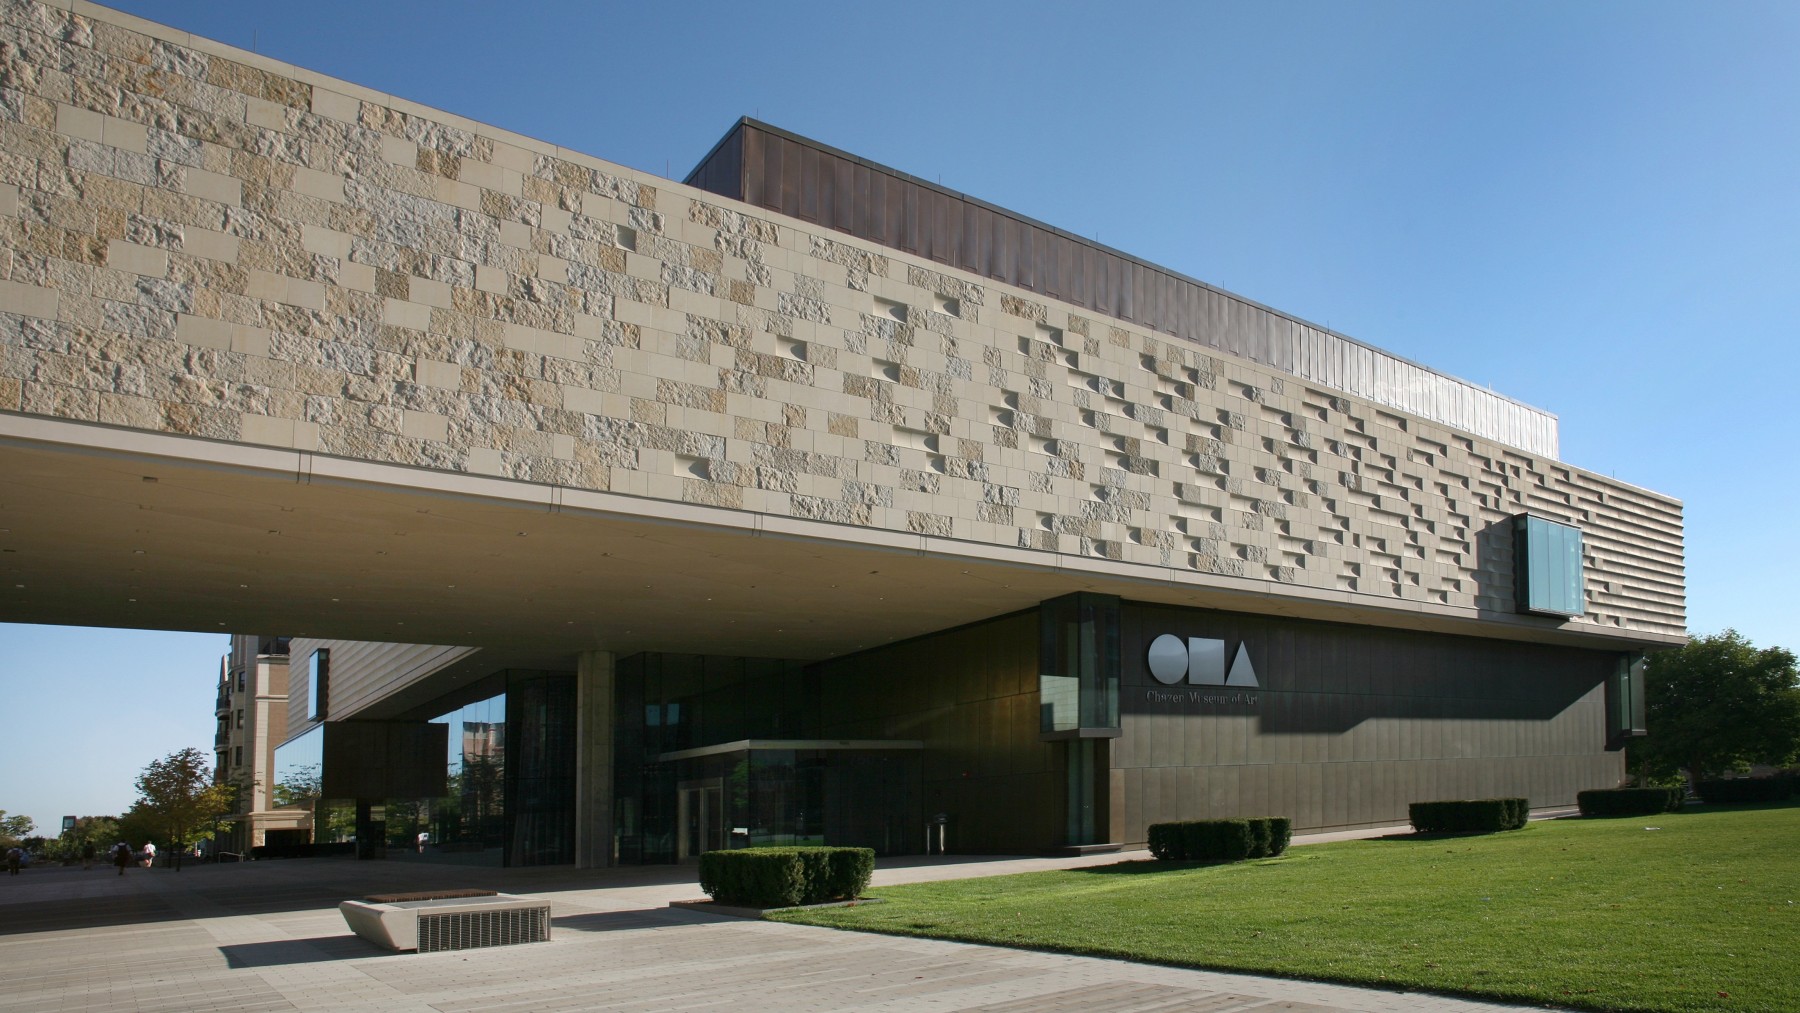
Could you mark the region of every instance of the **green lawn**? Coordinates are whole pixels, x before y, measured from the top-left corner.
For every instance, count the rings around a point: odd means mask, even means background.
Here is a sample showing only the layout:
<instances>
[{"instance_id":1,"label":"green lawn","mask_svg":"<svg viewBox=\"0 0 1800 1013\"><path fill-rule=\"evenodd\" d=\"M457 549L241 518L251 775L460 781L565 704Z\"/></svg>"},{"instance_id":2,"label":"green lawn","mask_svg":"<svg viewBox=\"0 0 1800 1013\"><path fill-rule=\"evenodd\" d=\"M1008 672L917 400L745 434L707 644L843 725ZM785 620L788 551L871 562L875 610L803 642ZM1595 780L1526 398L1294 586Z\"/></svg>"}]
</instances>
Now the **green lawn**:
<instances>
[{"instance_id":1,"label":"green lawn","mask_svg":"<svg viewBox=\"0 0 1800 1013\"><path fill-rule=\"evenodd\" d=\"M1218 866L1166 865L1149 860L1108 867L880 888L883 904L770 915L782 921L1107 956L1136 960L1608 1010L1800 1012L1800 807L1749 807L1634 818L1555 821L1492 836L1358 841L1297 847L1281 858Z\"/></svg>"}]
</instances>

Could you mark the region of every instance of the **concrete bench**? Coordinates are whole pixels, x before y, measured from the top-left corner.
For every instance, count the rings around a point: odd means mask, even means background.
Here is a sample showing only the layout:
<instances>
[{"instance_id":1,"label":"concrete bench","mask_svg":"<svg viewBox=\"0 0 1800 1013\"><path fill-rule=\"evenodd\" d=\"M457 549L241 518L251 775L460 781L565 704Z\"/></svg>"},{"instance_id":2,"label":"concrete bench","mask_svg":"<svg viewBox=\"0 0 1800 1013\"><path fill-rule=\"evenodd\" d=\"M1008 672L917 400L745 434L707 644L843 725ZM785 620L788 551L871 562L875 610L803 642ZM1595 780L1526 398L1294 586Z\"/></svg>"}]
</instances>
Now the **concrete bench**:
<instances>
[{"instance_id":1,"label":"concrete bench","mask_svg":"<svg viewBox=\"0 0 1800 1013\"><path fill-rule=\"evenodd\" d=\"M516 895L490 894L483 896L441 897L390 902L344 901L338 906L349 927L357 935L389 950L426 952L506 945L550 940L550 902Z\"/></svg>"}]
</instances>

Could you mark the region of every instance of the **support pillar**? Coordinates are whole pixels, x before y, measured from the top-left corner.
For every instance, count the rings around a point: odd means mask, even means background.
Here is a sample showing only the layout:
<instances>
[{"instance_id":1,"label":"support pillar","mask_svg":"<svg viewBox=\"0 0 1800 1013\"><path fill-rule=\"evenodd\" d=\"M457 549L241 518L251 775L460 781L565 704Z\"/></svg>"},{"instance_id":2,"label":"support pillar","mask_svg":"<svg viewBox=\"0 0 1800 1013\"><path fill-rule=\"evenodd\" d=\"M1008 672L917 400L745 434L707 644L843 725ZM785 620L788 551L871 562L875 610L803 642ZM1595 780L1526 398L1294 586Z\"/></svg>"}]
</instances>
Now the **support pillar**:
<instances>
[{"instance_id":1,"label":"support pillar","mask_svg":"<svg viewBox=\"0 0 1800 1013\"><path fill-rule=\"evenodd\" d=\"M577 868L602 868L614 865L614 722L615 656L610 652L581 652L577 666L577 744L575 852Z\"/></svg>"}]
</instances>

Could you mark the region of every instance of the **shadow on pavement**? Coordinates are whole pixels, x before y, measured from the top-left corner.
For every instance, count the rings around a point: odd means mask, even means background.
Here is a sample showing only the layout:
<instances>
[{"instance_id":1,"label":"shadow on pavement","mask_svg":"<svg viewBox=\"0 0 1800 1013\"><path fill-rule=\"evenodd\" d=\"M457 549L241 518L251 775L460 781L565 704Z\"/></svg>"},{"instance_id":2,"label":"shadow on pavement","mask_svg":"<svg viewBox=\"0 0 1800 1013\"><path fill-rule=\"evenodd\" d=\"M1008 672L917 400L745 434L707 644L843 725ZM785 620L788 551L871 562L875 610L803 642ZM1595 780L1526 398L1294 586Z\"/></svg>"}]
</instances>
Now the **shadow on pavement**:
<instances>
[{"instance_id":1,"label":"shadow on pavement","mask_svg":"<svg viewBox=\"0 0 1800 1013\"><path fill-rule=\"evenodd\" d=\"M561 930L594 933L650 928L666 927L672 923L665 908L629 911L597 912L557 916L552 919L552 931ZM723 921L725 916L712 916Z\"/></svg>"},{"instance_id":2,"label":"shadow on pavement","mask_svg":"<svg viewBox=\"0 0 1800 1013\"><path fill-rule=\"evenodd\" d=\"M22 902L7 905L0 919L0 936L15 934L84 930L127 924L148 924L181 920L185 917L152 895L126 895Z\"/></svg>"},{"instance_id":3,"label":"shadow on pavement","mask_svg":"<svg viewBox=\"0 0 1800 1013\"><path fill-rule=\"evenodd\" d=\"M301 939L295 939L219 946L219 950L226 958L231 968L255 968L303 964L392 955L388 952L354 935L344 935Z\"/></svg>"}]
</instances>

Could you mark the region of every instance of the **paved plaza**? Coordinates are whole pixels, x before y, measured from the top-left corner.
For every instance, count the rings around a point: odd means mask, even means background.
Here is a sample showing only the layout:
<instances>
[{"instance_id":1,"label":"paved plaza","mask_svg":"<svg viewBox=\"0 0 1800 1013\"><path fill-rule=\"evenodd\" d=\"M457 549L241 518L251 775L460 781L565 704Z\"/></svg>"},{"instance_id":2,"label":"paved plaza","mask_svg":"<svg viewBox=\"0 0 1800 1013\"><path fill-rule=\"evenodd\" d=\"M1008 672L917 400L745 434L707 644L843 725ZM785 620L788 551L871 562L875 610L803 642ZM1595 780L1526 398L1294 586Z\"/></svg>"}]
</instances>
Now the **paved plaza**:
<instances>
[{"instance_id":1,"label":"paved plaza","mask_svg":"<svg viewBox=\"0 0 1800 1013\"><path fill-rule=\"evenodd\" d=\"M380 862L315 859L141 870L33 868L0 884L0 1013L323 1010L392 1013L522 1013L583 1010L998 1011L1251 1011L1498 1011L1517 1007L1367 989L742 920L668 906L670 901L700 897L691 867L650 867L593 871L471 868L403 860ZM485 887L548 898L553 903L554 937L550 943L425 954L388 954L350 934L334 905L375 891ZM876 877L883 884L1118 861L1119 855L1078 860L962 858L893 860Z\"/></svg>"}]
</instances>

